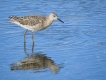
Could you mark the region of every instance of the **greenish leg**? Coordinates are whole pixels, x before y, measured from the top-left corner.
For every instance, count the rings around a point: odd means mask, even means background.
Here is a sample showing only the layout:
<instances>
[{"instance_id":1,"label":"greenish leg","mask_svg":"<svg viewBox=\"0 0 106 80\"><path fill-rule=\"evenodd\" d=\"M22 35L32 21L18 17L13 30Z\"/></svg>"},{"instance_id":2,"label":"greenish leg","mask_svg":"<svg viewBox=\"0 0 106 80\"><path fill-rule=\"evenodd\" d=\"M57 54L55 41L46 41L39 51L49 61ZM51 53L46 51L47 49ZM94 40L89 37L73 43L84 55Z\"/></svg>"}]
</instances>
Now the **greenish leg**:
<instances>
[{"instance_id":1,"label":"greenish leg","mask_svg":"<svg viewBox=\"0 0 106 80\"><path fill-rule=\"evenodd\" d=\"M33 31L32 33L32 37L31 35L32 39L32 52L34 55L34 42Z\"/></svg>"},{"instance_id":2,"label":"greenish leg","mask_svg":"<svg viewBox=\"0 0 106 80\"><path fill-rule=\"evenodd\" d=\"M26 51L26 34L28 30L27 29L24 33L24 50L25 54L27 54L28 55Z\"/></svg>"},{"instance_id":3,"label":"greenish leg","mask_svg":"<svg viewBox=\"0 0 106 80\"><path fill-rule=\"evenodd\" d=\"M27 56L28 56L30 55L26 53L28 52L25 51L27 51L26 47L26 43L24 41L24 51Z\"/></svg>"},{"instance_id":4,"label":"greenish leg","mask_svg":"<svg viewBox=\"0 0 106 80\"><path fill-rule=\"evenodd\" d=\"M32 37L31 35L32 39L33 44L34 42L33 31L32 33Z\"/></svg>"},{"instance_id":5,"label":"greenish leg","mask_svg":"<svg viewBox=\"0 0 106 80\"><path fill-rule=\"evenodd\" d=\"M32 44L32 54L34 54L34 41Z\"/></svg>"},{"instance_id":6,"label":"greenish leg","mask_svg":"<svg viewBox=\"0 0 106 80\"><path fill-rule=\"evenodd\" d=\"M27 29L24 33L24 43L26 43L26 34L28 30Z\"/></svg>"}]
</instances>

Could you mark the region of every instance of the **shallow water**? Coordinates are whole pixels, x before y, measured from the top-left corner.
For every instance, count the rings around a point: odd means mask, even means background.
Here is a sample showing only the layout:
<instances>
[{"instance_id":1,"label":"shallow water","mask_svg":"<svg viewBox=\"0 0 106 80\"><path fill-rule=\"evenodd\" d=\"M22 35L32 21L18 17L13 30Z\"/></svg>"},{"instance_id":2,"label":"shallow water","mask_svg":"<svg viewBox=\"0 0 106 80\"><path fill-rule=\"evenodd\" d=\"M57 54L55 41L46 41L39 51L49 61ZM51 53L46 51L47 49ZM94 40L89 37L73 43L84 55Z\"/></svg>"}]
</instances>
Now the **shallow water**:
<instances>
[{"instance_id":1,"label":"shallow water","mask_svg":"<svg viewBox=\"0 0 106 80\"><path fill-rule=\"evenodd\" d=\"M15 1L5 0L1 0L0 3L0 10L1 14L0 23L0 72L0 80L35 80L35 79L40 80L93 80L106 80L106 28L106 0L53 0L55 1L45 0L47 1L42 0L36 1L38 0L19 0ZM26 49L23 42L24 38L22 33L26 30L14 24L6 22L8 21L8 16L14 15L17 16L21 16L31 14L36 14L47 15L51 12L56 12L59 17L59 18L65 22L64 24L58 21L54 21L54 23L48 28L42 31L38 32L35 33L34 38L35 39L34 50L32 51L32 45L31 36L30 38L31 33L30 30L27 34L27 38ZM32 54L32 52L36 55L37 54L45 55L47 59L48 59L58 66L58 69L56 73L52 72L50 68L51 67L42 67L38 70L31 68L27 70L23 69L17 70L19 69L12 70L12 64L19 62L23 60ZM25 48L26 50L26 55L25 52Z\"/></svg>"}]
</instances>

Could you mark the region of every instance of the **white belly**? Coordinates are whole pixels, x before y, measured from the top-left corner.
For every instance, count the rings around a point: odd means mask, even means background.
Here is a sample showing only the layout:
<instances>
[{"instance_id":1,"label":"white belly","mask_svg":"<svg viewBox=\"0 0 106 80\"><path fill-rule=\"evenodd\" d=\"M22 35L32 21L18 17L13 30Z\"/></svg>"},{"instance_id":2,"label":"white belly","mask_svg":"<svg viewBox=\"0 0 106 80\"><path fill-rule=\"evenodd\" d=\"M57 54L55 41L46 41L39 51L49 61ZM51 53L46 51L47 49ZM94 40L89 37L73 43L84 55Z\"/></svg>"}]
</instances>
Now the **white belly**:
<instances>
[{"instance_id":1,"label":"white belly","mask_svg":"<svg viewBox=\"0 0 106 80\"><path fill-rule=\"evenodd\" d=\"M32 31L32 32L39 31L44 29L46 28L39 25L39 24L34 26L24 25L21 24L17 22L12 22L24 28Z\"/></svg>"}]
</instances>

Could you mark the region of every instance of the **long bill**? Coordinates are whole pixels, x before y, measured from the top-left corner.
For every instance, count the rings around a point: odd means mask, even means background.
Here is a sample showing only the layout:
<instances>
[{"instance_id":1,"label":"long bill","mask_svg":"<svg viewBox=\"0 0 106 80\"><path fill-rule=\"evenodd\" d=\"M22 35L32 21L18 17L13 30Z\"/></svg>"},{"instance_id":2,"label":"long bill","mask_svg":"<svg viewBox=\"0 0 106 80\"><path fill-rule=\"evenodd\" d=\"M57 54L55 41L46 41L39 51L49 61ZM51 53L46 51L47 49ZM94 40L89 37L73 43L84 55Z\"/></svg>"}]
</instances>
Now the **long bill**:
<instances>
[{"instance_id":1,"label":"long bill","mask_svg":"<svg viewBox=\"0 0 106 80\"><path fill-rule=\"evenodd\" d=\"M57 18L60 22L64 23L61 19Z\"/></svg>"}]
</instances>

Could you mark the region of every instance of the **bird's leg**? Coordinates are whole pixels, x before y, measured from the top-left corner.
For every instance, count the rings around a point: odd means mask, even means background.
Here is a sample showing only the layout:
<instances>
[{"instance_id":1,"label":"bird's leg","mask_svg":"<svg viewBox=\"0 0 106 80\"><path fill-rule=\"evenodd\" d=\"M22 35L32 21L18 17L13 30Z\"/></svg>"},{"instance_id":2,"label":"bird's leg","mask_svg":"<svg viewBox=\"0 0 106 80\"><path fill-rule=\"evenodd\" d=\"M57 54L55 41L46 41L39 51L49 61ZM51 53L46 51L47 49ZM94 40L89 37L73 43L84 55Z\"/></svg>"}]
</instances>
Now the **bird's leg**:
<instances>
[{"instance_id":1,"label":"bird's leg","mask_svg":"<svg viewBox=\"0 0 106 80\"><path fill-rule=\"evenodd\" d=\"M34 55L34 42L33 31L32 33L32 37L31 35L32 39L32 52Z\"/></svg>"},{"instance_id":2,"label":"bird's leg","mask_svg":"<svg viewBox=\"0 0 106 80\"><path fill-rule=\"evenodd\" d=\"M32 39L33 44L34 42L33 31L32 33L32 37L31 35Z\"/></svg>"},{"instance_id":3,"label":"bird's leg","mask_svg":"<svg viewBox=\"0 0 106 80\"><path fill-rule=\"evenodd\" d=\"M32 44L32 54L34 54L34 41Z\"/></svg>"},{"instance_id":4,"label":"bird's leg","mask_svg":"<svg viewBox=\"0 0 106 80\"><path fill-rule=\"evenodd\" d=\"M29 54L27 54L26 49L27 51L26 47L26 43L24 43L24 51L27 56L29 56Z\"/></svg>"},{"instance_id":5,"label":"bird's leg","mask_svg":"<svg viewBox=\"0 0 106 80\"><path fill-rule=\"evenodd\" d=\"M26 34L28 30L27 29L24 33L24 43L26 43Z\"/></svg>"},{"instance_id":6,"label":"bird's leg","mask_svg":"<svg viewBox=\"0 0 106 80\"><path fill-rule=\"evenodd\" d=\"M26 54L26 43L24 43L24 51Z\"/></svg>"},{"instance_id":7,"label":"bird's leg","mask_svg":"<svg viewBox=\"0 0 106 80\"><path fill-rule=\"evenodd\" d=\"M24 51L26 54L26 43L24 41Z\"/></svg>"},{"instance_id":8,"label":"bird's leg","mask_svg":"<svg viewBox=\"0 0 106 80\"><path fill-rule=\"evenodd\" d=\"M24 50L25 54L29 55L26 53L26 34L28 30L27 29L24 33Z\"/></svg>"}]
</instances>

